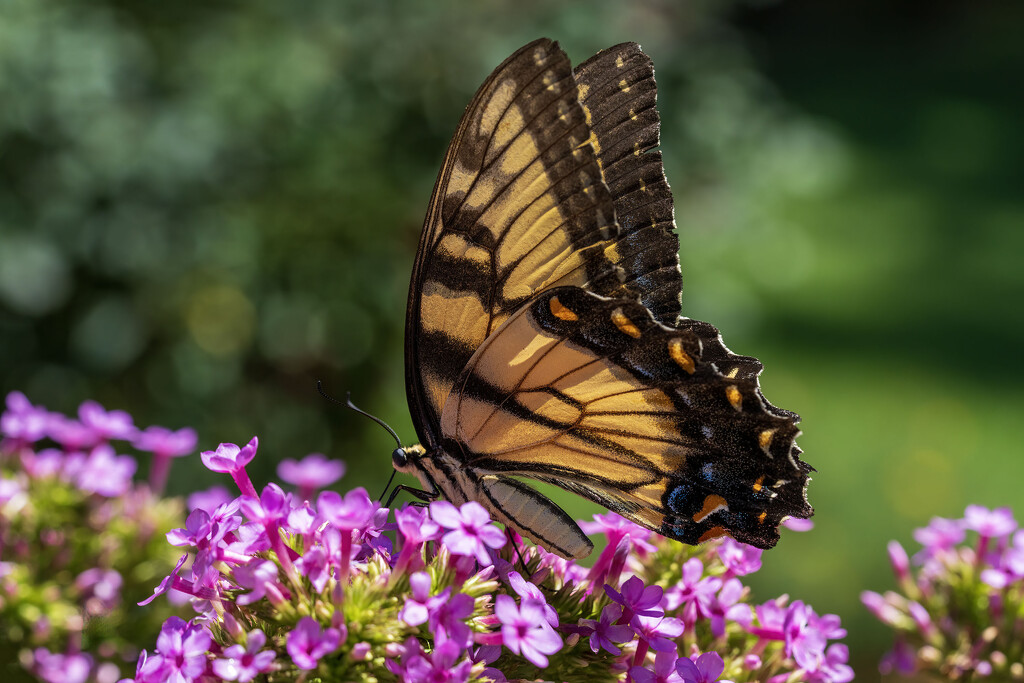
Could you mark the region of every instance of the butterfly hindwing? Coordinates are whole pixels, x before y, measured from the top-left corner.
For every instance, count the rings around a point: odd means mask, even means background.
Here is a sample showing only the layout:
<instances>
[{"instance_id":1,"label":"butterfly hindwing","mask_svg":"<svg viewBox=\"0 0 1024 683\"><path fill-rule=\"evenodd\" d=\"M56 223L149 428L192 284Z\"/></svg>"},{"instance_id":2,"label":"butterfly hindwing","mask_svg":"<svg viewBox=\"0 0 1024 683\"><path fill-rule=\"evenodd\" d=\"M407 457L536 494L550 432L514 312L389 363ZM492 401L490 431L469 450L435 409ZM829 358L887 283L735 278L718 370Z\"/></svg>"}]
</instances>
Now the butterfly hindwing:
<instances>
[{"instance_id":1,"label":"butterfly hindwing","mask_svg":"<svg viewBox=\"0 0 1024 683\"><path fill-rule=\"evenodd\" d=\"M774 545L782 517L810 515L803 493L809 468L796 458L793 441L798 431L792 419L774 414L764 405L755 379L725 376L703 357L700 338L692 332L659 324L642 304L626 299L609 299L572 286L545 291L515 314L480 346L466 368L442 414L442 434L463 452L467 468L476 472L526 476L549 482L589 498L663 534L692 543L725 533L762 548Z\"/></svg>"}]
</instances>

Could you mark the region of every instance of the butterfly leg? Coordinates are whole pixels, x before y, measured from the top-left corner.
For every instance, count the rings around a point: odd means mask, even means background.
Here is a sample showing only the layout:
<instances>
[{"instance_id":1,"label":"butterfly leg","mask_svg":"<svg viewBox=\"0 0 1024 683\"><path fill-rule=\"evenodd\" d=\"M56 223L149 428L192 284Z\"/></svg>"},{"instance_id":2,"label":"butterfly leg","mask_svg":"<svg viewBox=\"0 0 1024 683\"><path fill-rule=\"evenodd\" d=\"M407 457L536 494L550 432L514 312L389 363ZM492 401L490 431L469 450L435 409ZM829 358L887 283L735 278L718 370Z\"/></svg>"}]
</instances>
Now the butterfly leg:
<instances>
[{"instance_id":1,"label":"butterfly leg","mask_svg":"<svg viewBox=\"0 0 1024 683\"><path fill-rule=\"evenodd\" d=\"M413 502L413 506L424 506L430 502L435 500L440 496L440 492L436 489L432 490L421 489L405 485L397 485L391 492L384 507L390 508L394 499L402 491L406 491L421 502Z\"/></svg>"}]
</instances>

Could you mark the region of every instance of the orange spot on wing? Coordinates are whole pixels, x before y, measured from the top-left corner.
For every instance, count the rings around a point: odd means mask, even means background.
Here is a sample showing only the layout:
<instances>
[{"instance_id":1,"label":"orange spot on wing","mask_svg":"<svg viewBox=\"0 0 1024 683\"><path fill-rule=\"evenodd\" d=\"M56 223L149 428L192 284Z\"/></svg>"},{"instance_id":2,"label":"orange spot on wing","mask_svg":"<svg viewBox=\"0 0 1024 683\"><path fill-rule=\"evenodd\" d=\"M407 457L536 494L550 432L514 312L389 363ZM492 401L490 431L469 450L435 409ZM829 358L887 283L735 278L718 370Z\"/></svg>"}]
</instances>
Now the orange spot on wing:
<instances>
[{"instance_id":1,"label":"orange spot on wing","mask_svg":"<svg viewBox=\"0 0 1024 683\"><path fill-rule=\"evenodd\" d=\"M695 363L692 357L683 350L683 341L679 338L674 338L670 340L668 345L670 357L685 371L689 374L695 373Z\"/></svg>"},{"instance_id":2,"label":"orange spot on wing","mask_svg":"<svg viewBox=\"0 0 1024 683\"><path fill-rule=\"evenodd\" d=\"M738 411L741 410L742 400L742 395L739 389L735 385L731 385L726 388L726 395L728 400L732 407Z\"/></svg>"},{"instance_id":3,"label":"orange spot on wing","mask_svg":"<svg viewBox=\"0 0 1024 683\"><path fill-rule=\"evenodd\" d=\"M577 314L560 302L556 295L549 300L549 306L552 314L559 319L569 321L574 321L578 320Z\"/></svg>"},{"instance_id":4,"label":"orange spot on wing","mask_svg":"<svg viewBox=\"0 0 1024 683\"><path fill-rule=\"evenodd\" d=\"M758 519L759 523L764 523L764 522L767 517L767 513L768 512L764 511L759 515Z\"/></svg>"},{"instance_id":5,"label":"orange spot on wing","mask_svg":"<svg viewBox=\"0 0 1024 683\"><path fill-rule=\"evenodd\" d=\"M699 523L716 511L720 509L728 509L728 503L724 498L716 494L711 494L705 498L702 510L693 515L693 521Z\"/></svg>"},{"instance_id":6,"label":"orange spot on wing","mask_svg":"<svg viewBox=\"0 0 1024 683\"><path fill-rule=\"evenodd\" d=\"M775 431L774 429L769 429L761 432L758 438L760 447L765 453L770 455L769 447L770 447Z\"/></svg>"},{"instance_id":7,"label":"orange spot on wing","mask_svg":"<svg viewBox=\"0 0 1024 683\"><path fill-rule=\"evenodd\" d=\"M697 542L702 543L714 539L729 536L728 532L724 527L716 526L710 529L701 536Z\"/></svg>"},{"instance_id":8,"label":"orange spot on wing","mask_svg":"<svg viewBox=\"0 0 1024 683\"><path fill-rule=\"evenodd\" d=\"M763 475L757 479L753 486L753 490L758 493L762 488L764 477Z\"/></svg>"},{"instance_id":9,"label":"orange spot on wing","mask_svg":"<svg viewBox=\"0 0 1024 683\"><path fill-rule=\"evenodd\" d=\"M641 332L631 320L622 312L621 308L616 308L611 315L611 319L617 328L624 333L634 338L640 338Z\"/></svg>"}]
</instances>

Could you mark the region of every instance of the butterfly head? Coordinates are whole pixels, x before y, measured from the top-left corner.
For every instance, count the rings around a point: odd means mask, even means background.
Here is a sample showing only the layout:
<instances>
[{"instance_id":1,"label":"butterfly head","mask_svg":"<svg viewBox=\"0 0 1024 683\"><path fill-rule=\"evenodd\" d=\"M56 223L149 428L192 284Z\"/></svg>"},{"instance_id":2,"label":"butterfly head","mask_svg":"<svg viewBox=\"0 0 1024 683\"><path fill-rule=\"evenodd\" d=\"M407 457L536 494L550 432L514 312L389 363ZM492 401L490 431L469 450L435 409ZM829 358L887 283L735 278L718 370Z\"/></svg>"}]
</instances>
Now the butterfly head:
<instances>
[{"instance_id":1,"label":"butterfly head","mask_svg":"<svg viewBox=\"0 0 1024 683\"><path fill-rule=\"evenodd\" d=\"M399 472L409 473L413 473L417 470L416 463L427 451L419 444L409 446L398 446L392 453L392 463L395 470Z\"/></svg>"}]
</instances>

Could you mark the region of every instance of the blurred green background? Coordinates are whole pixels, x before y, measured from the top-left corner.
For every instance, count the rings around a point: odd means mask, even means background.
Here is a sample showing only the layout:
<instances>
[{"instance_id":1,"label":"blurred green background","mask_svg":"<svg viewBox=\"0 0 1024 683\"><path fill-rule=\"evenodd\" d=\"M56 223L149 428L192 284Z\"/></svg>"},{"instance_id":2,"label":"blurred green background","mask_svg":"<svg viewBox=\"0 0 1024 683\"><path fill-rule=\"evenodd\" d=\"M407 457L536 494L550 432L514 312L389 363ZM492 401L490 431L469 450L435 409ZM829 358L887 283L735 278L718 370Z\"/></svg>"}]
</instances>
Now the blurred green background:
<instances>
[{"instance_id":1,"label":"blurred green background","mask_svg":"<svg viewBox=\"0 0 1024 683\"><path fill-rule=\"evenodd\" d=\"M519 46L542 35L558 39L576 62L617 41L637 40L654 59L658 76L666 169L676 197L687 315L715 322L732 349L764 360L763 387L772 402L803 414L805 458L818 469L810 490L818 527L810 534L787 534L754 582L761 600L785 592L843 617L860 678L871 681L889 637L858 604L859 591L891 586L884 546L936 515L957 516L967 503L1021 506L1024 467L1019 440L1024 370L1015 355L1024 340L1024 240L1021 3L800 1L482 2L183 0L176 2L0 0L0 393L21 388L35 402L70 413L87 397L133 413L139 425L195 426L203 449L260 435L257 484L272 476L276 461L318 450L349 462L345 486L366 485L374 495L389 475L392 443L383 430L316 395L315 380L389 421L407 441L415 438L405 401L402 345L406 291L421 223L445 147L465 105L490 70ZM177 464L171 489L180 494L216 481L196 460ZM593 509L569 501L577 516Z\"/></svg>"}]
</instances>

